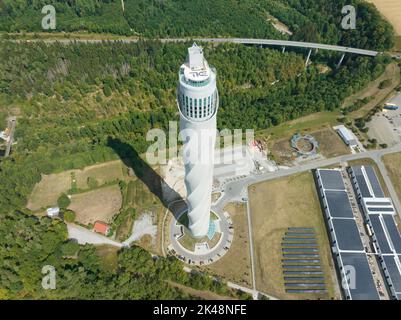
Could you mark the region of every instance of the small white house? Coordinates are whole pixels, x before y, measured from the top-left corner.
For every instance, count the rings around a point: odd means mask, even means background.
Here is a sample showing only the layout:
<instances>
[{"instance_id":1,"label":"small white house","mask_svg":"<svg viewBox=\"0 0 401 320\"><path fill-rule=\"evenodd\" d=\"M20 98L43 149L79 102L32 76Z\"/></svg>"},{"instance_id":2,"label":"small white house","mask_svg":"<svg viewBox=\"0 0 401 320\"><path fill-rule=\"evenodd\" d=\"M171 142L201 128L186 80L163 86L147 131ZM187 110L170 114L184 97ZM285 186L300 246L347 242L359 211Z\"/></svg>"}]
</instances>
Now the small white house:
<instances>
[{"instance_id":1,"label":"small white house","mask_svg":"<svg viewBox=\"0 0 401 320\"><path fill-rule=\"evenodd\" d=\"M54 218L52 217L58 217L60 212L60 208L58 207L52 207L54 208L49 208L46 210L47 216Z\"/></svg>"}]
</instances>

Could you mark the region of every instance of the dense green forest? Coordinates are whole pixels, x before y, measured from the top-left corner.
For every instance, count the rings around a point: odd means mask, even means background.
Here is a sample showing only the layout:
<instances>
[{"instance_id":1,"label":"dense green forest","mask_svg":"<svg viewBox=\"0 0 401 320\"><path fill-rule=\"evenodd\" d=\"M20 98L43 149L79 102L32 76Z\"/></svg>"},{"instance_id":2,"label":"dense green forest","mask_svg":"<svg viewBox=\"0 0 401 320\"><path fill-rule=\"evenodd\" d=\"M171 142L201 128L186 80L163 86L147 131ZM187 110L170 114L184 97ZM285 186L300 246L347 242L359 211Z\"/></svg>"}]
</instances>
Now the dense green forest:
<instances>
[{"instance_id":1,"label":"dense green forest","mask_svg":"<svg viewBox=\"0 0 401 320\"><path fill-rule=\"evenodd\" d=\"M127 248L119 251L116 257L108 258L105 262L95 247L90 245L80 246L76 243L67 240L66 225L59 220L53 220L47 217L40 219L17 211L11 214L0 214L0 221L0 288L0 300L5 299L191 299L192 297L169 285L167 280L204 290L209 290L222 294L228 294L228 289L210 278L199 274L189 274L183 271L181 262L174 258L154 258L146 251L138 247ZM43 290L42 285L42 268L47 265L54 266L56 273L56 290Z\"/></svg>"},{"instance_id":2,"label":"dense green forest","mask_svg":"<svg viewBox=\"0 0 401 320\"><path fill-rule=\"evenodd\" d=\"M78 31L105 32L123 35L135 35L147 37L212 36L228 36L266 38L285 38L290 36L282 34L274 28L268 18L274 16L289 27L293 34L289 37L295 40L336 43L364 48L387 49L393 46L393 30L390 24L383 20L374 6L362 0L201 0L194 1L180 0L124 0L126 10L122 9L121 0L3 0L0 4L0 30L10 32L41 32L42 6L50 4L54 5L57 13L57 31L74 32ZM344 5L354 5L357 10L357 28L353 30L342 30L341 25L342 15L341 10Z\"/></svg>"}]
</instances>

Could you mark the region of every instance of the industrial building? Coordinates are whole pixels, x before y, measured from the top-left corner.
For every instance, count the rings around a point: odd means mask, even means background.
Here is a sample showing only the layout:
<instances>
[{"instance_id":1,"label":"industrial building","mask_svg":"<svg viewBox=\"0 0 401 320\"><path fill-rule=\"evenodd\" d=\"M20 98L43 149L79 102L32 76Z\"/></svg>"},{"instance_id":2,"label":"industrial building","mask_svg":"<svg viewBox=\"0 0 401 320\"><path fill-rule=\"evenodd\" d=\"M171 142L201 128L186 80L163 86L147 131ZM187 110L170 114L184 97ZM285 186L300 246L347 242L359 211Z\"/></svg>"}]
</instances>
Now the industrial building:
<instances>
[{"instance_id":1,"label":"industrial building","mask_svg":"<svg viewBox=\"0 0 401 320\"><path fill-rule=\"evenodd\" d=\"M177 99L180 115L180 133L182 141L184 141L183 152L185 171L185 184L187 192L188 218L189 222L188 227L194 237L202 237L207 235L210 225L211 194L213 182L214 150L216 138L216 118L219 102L219 98L216 83L216 71L210 67L204 57L202 48L194 44L188 50L187 61L180 67L179 76L179 83L177 93Z\"/></svg>"},{"instance_id":2,"label":"industrial building","mask_svg":"<svg viewBox=\"0 0 401 320\"><path fill-rule=\"evenodd\" d=\"M353 148L358 146L358 140L353 132L344 126L342 125L338 126L335 129L343 140L349 147Z\"/></svg>"},{"instance_id":3,"label":"industrial building","mask_svg":"<svg viewBox=\"0 0 401 320\"><path fill-rule=\"evenodd\" d=\"M341 283L345 298L348 300L376 300L380 299L372 274L368 261L367 254L364 248L350 201L343 178L341 170L321 169L316 170L316 179L323 209L324 209L325 220L329 233L333 255L341 279Z\"/></svg>"},{"instance_id":4,"label":"industrial building","mask_svg":"<svg viewBox=\"0 0 401 320\"><path fill-rule=\"evenodd\" d=\"M354 166L349 169L355 192L358 196L358 202L372 237L374 250L379 257L379 261L392 298L401 300L401 237L395 219L396 212L391 199L386 197L374 170L372 166Z\"/></svg>"}]
</instances>

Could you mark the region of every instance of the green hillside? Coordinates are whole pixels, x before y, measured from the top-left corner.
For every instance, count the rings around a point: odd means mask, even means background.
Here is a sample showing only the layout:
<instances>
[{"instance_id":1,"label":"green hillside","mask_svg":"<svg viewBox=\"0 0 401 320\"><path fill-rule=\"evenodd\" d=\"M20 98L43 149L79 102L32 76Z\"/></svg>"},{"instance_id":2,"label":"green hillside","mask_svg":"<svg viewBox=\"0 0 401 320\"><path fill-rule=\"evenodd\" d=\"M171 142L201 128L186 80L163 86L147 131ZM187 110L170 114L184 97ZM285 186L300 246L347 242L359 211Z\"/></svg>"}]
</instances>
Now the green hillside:
<instances>
[{"instance_id":1,"label":"green hillside","mask_svg":"<svg viewBox=\"0 0 401 320\"><path fill-rule=\"evenodd\" d=\"M296 0L199 0L195 1L179 0L124 0L126 10L122 11L121 0L5 0L0 3L0 30L10 32L41 32L42 10L43 5L54 4L57 14L57 31L78 32L76 31L105 32L123 35L135 35L148 37L211 36L223 36L269 38L289 38L276 30L268 19L272 15L289 27L293 35L289 37L296 40L336 43L364 48L389 49L393 44L393 31L391 26L383 20L374 6L361 0L313 0L308 1ZM342 7L349 4L356 5L358 16L356 30L341 30Z\"/></svg>"}]
</instances>

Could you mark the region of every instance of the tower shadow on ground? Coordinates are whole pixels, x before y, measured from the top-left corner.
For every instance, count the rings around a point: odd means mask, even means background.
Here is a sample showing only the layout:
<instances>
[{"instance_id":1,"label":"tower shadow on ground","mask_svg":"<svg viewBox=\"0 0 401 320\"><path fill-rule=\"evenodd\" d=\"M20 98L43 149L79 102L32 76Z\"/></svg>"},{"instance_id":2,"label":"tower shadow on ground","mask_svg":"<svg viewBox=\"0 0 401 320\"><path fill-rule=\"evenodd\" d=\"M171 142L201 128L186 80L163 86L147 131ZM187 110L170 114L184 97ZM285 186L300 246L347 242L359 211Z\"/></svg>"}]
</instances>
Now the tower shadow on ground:
<instances>
[{"instance_id":1,"label":"tower shadow on ground","mask_svg":"<svg viewBox=\"0 0 401 320\"><path fill-rule=\"evenodd\" d=\"M132 169L136 176L146 185L150 192L157 196L165 208L170 210L176 218L178 213L177 213L174 205L168 207L173 201L176 202L181 201L185 203L181 195L167 185L159 174L142 159L137 151L130 145L117 138L108 137L107 146L113 149L127 167ZM162 182L164 184L166 193L170 195L167 201L163 196Z\"/></svg>"}]
</instances>

